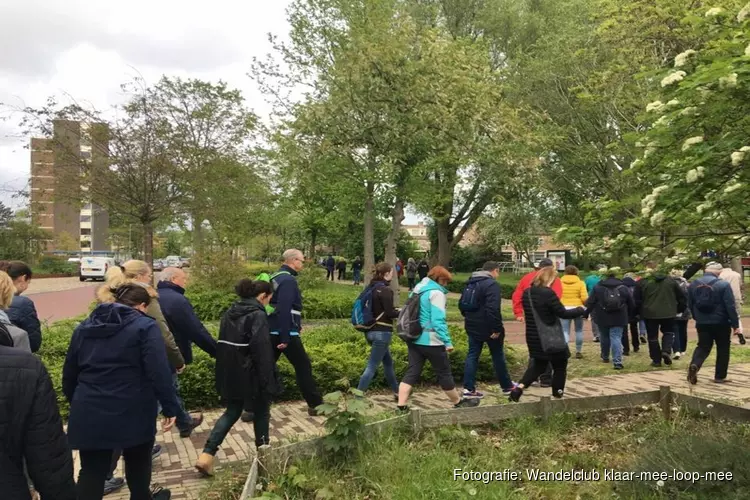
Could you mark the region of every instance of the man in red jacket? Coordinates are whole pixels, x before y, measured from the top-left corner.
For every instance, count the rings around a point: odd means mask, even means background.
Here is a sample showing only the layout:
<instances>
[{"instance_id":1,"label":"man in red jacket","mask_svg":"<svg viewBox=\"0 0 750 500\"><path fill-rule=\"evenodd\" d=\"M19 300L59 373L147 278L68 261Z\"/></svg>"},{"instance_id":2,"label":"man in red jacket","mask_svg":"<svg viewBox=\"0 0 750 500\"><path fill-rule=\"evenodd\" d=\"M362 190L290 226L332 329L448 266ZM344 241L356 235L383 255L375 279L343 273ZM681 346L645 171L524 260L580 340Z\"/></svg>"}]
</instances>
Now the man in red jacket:
<instances>
[{"instance_id":1,"label":"man in red jacket","mask_svg":"<svg viewBox=\"0 0 750 500\"><path fill-rule=\"evenodd\" d=\"M540 270L547 267L551 267L555 264L549 259L545 258L540 261L537 269L525 275L519 282L512 296L513 311L517 321L524 322L524 314L522 300L523 295L526 290L530 288L534 279ZM539 377L540 387L550 387L552 374L551 365L548 365L547 370ZM560 279L556 278L551 287L551 288L560 299L562 295L562 284Z\"/></svg>"}]
</instances>

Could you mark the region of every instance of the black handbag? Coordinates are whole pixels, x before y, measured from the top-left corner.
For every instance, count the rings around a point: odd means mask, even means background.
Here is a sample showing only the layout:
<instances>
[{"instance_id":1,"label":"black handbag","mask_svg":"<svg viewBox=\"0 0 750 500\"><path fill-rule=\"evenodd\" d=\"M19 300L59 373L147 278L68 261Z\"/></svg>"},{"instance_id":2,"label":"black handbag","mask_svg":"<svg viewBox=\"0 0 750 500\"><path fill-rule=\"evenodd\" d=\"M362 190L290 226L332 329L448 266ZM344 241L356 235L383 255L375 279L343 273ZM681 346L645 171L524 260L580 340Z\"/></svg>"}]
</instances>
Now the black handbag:
<instances>
[{"instance_id":1,"label":"black handbag","mask_svg":"<svg viewBox=\"0 0 750 500\"><path fill-rule=\"evenodd\" d=\"M543 352L549 355L559 354L564 352L569 348L565 339L561 322L557 319L551 326L543 321L534 306L531 290L531 287L527 291L534 321Z\"/></svg>"}]
</instances>

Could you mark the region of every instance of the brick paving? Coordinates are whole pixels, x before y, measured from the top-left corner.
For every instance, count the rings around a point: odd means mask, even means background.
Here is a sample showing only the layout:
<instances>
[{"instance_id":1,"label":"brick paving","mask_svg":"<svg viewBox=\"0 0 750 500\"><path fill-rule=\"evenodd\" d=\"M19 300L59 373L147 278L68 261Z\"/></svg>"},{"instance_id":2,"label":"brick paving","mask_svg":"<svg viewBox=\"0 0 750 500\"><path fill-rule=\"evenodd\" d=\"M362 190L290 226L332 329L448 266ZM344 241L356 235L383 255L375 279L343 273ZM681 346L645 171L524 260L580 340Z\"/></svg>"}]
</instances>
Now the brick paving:
<instances>
[{"instance_id":1,"label":"brick paving","mask_svg":"<svg viewBox=\"0 0 750 500\"><path fill-rule=\"evenodd\" d=\"M682 392L750 407L750 364L739 364L730 366L729 373L730 384L720 385L711 383L708 379L713 373L713 367L706 367L702 372L698 386L690 386L685 379L685 363L677 363L673 369L647 372L586 378L569 380L566 387L566 397L581 397L630 393L655 390L661 385L670 385L673 391ZM163 447L163 453L154 463L154 482L171 489L173 499L199 499L209 483L200 477L192 467L201 451L211 429L221 414L221 410L205 412L205 420L189 439L181 439L175 430L167 434L158 433L157 440ZM304 401L275 404L272 409L271 426L271 441L275 444L309 438L323 433L323 417L308 417ZM217 457L217 465L245 461L254 455L254 438L252 424L239 421L231 431ZM450 405L438 388L426 388L418 391L413 395L411 405L416 408L431 409L446 408ZM372 395L373 413L380 413L395 409L391 395ZM505 398L496 386L480 385L480 389L486 394L482 404L494 404ZM523 401L534 401L550 393L550 389L543 389L535 386L526 390ZM106 497L112 500L126 500L129 496L127 488ZM121 460L117 475L123 475ZM76 454L76 472L79 466Z\"/></svg>"}]
</instances>

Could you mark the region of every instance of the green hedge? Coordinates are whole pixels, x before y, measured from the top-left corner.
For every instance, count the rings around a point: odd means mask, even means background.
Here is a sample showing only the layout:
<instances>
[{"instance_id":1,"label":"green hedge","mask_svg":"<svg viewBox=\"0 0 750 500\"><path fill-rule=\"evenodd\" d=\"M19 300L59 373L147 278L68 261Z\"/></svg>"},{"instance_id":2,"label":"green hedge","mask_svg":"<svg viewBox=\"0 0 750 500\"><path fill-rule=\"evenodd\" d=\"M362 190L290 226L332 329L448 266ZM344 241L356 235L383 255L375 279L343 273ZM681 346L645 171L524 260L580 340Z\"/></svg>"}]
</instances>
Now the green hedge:
<instances>
[{"instance_id":1,"label":"green hedge","mask_svg":"<svg viewBox=\"0 0 750 500\"><path fill-rule=\"evenodd\" d=\"M321 391L327 393L338 389L336 381L346 377L355 387L366 365L370 352L363 334L347 326L327 326L305 330L303 336L305 347L311 359L315 377ZM219 400L214 387L214 361L200 349L194 348L194 361L180 377L181 394L189 409L219 407ZM69 408L61 389L62 369L71 334L79 321L65 320L45 328L43 345L40 354L51 375L62 414L67 417ZM468 349L467 337L462 329L451 327L455 350L450 356L453 373L458 385L462 379L464 362ZM302 399L295 381L294 370L283 355L279 362L279 368L286 388L282 399L288 400ZM399 380L407 368L407 345L398 338L394 338L391 350ZM477 376L479 380L495 380L489 354L486 349L481 359ZM506 355L511 373L519 376L524 367L520 365L521 357L511 346L506 346ZM370 388L388 388L381 367ZM433 382L436 376L428 364L423 374L423 382ZM217 324L206 325L213 335L217 335Z\"/></svg>"},{"instance_id":2,"label":"green hedge","mask_svg":"<svg viewBox=\"0 0 750 500\"><path fill-rule=\"evenodd\" d=\"M511 299L516 286L515 284L510 284L502 281L498 281L501 288L502 299ZM449 292L458 293L462 293L468 281L460 280L452 280L447 287ZM405 276L400 279L400 285L404 287L408 287L408 280Z\"/></svg>"}]
</instances>

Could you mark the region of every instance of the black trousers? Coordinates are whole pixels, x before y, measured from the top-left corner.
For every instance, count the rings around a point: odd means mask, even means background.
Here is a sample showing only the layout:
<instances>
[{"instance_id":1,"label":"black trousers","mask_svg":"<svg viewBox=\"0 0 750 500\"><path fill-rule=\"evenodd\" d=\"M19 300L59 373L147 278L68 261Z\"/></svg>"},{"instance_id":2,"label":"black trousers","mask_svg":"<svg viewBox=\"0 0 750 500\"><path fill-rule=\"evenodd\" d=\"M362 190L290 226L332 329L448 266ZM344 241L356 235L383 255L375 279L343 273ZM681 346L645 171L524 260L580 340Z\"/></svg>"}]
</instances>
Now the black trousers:
<instances>
[{"instance_id":1,"label":"black trousers","mask_svg":"<svg viewBox=\"0 0 750 500\"><path fill-rule=\"evenodd\" d=\"M329 278L332 282L334 279L335 273L334 269L330 268L326 268L327 272L326 280L329 280Z\"/></svg>"},{"instance_id":2,"label":"black trousers","mask_svg":"<svg viewBox=\"0 0 750 500\"><path fill-rule=\"evenodd\" d=\"M717 357L715 369L715 379L726 379L730 356L731 334L731 329L729 325L704 325L696 324L698 335L698 345L693 355L691 363L700 368L710 354L714 343L716 343L717 353Z\"/></svg>"},{"instance_id":3,"label":"black trousers","mask_svg":"<svg viewBox=\"0 0 750 500\"><path fill-rule=\"evenodd\" d=\"M633 322L629 323L630 335L633 347L633 351L638 351L640 347L638 320ZM623 349L623 353L630 353L630 346L628 340L628 333L626 328L623 333L622 339Z\"/></svg>"},{"instance_id":4,"label":"black trousers","mask_svg":"<svg viewBox=\"0 0 750 500\"><path fill-rule=\"evenodd\" d=\"M676 339L675 344L679 343L680 352L684 352L687 351L688 331L688 321L676 321Z\"/></svg>"},{"instance_id":5,"label":"black trousers","mask_svg":"<svg viewBox=\"0 0 750 500\"><path fill-rule=\"evenodd\" d=\"M535 358L531 358L527 369L520 382L524 387L528 387L532 383L542 376L548 370L552 370L551 378L552 392L554 397L562 397L566 383L568 358L557 358L550 360Z\"/></svg>"},{"instance_id":6,"label":"black trousers","mask_svg":"<svg viewBox=\"0 0 750 500\"><path fill-rule=\"evenodd\" d=\"M81 468L77 485L78 500L101 500L103 496L105 479L109 473L113 456L113 450L80 450ZM125 474L132 500L152 500L150 487L152 466L151 454L154 440L152 439L145 443L134 447L124 449L122 453L125 461Z\"/></svg>"},{"instance_id":7,"label":"black trousers","mask_svg":"<svg viewBox=\"0 0 750 500\"><path fill-rule=\"evenodd\" d=\"M436 375L438 383L443 391L449 391L455 389L455 382L451 370L450 361L444 346L428 346L418 345L413 343L407 343L408 353L408 367L402 379L403 383L413 386L419 382L423 369L425 361L429 361Z\"/></svg>"},{"instance_id":8,"label":"black trousers","mask_svg":"<svg viewBox=\"0 0 750 500\"><path fill-rule=\"evenodd\" d=\"M413 290L416 283L416 279L415 277L413 278L407 278L408 280L408 287L410 291Z\"/></svg>"},{"instance_id":9,"label":"black trousers","mask_svg":"<svg viewBox=\"0 0 750 500\"><path fill-rule=\"evenodd\" d=\"M338 280L341 281L345 280L346 279L345 277L346 271L341 269L339 269L338 272Z\"/></svg>"},{"instance_id":10,"label":"black trousers","mask_svg":"<svg viewBox=\"0 0 750 500\"><path fill-rule=\"evenodd\" d=\"M280 350L276 347L281 343L279 339L279 335L271 335L272 341L274 349L276 362L283 353L294 368L298 386L309 407L314 408L322 404L323 400L313 376L311 363L299 336L291 336L289 343L285 349Z\"/></svg>"},{"instance_id":11,"label":"black trousers","mask_svg":"<svg viewBox=\"0 0 750 500\"><path fill-rule=\"evenodd\" d=\"M676 322L673 317L668 319L645 319L646 325L650 357L654 363L662 363L662 354L671 355L673 342L676 329ZM659 340L659 330L661 330L662 336L661 346Z\"/></svg>"}]
</instances>

